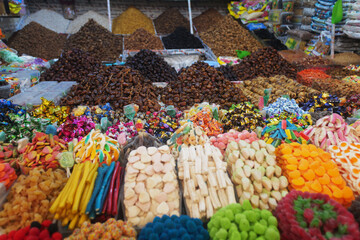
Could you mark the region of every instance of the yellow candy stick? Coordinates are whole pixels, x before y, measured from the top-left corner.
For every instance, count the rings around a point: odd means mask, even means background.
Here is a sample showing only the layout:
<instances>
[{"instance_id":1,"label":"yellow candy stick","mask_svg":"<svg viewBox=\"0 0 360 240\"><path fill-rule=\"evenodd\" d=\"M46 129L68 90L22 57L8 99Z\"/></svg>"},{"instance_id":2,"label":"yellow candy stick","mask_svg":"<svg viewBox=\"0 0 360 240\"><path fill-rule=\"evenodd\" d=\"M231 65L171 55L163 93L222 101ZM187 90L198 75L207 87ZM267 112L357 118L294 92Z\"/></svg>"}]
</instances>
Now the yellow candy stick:
<instances>
[{"instance_id":1,"label":"yellow candy stick","mask_svg":"<svg viewBox=\"0 0 360 240\"><path fill-rule=\"evenodd\" d=\"M89 189L85 198L84 201L81 202L80 212L83 214L85 214L86 208L89 201L93 192L94 187L96 178L98 174L98 172L95 172L90 183Z\"/></svg>"},{"instance_id":2,"label":"yellow candy stick","mask_svg":"<svg viewBox=\"0 0 360 240\"><path fill-rule=\"evenodd\" d=\"M70 186L69 193L66 200L66 205L67 207L71 207L75 196L76 191L79 185L79 181L81 173L83 172L84 164L85 163L81 163L78 168L76 172L73 172L74 176L74 180L72 185Z\"/></svg>"},{"instance_id":3,"label":"yellow candy stick","mask_svg":"<svg viewBox=\"0 0 360 240\"><path fill-rule=\"evenodd\" d=\"M77 227L79 227L80 228L85 221L89 221L89 219L86 214L82 214L78 222Z\"/></svg>"},{"instance_id":4,"label":"yellow candy stick","mask_svg":"<svg viewBox=\"0 0 360 240\"><path fill-rule=\"evenodd\" d=\"M91 164L92 169L91 169L89 174L86 180L83 194L82 194L80 202L80 208L81 208L88 194L88 192L90 189L91 184L91 180L93 177L95 173L97 173L98 164ZM91 191L92 193L92 190Z\"/></svg>"},{"instance_id":5,"label":"yellow candy stick","mask_svg":"<svg viewBox=\"0 0 360 240\"><path fill-rule=\"evenodd\" d=\"M85 166L83 170L83 175L82 175L80 183L77 189L76 193L72 207L72 213L74 213L74 214L78 212L79 205L81 196L82 196L85 187L86 179L87 179L90 172L90 164L92 164L88 161L84 164Z\"/></svg>"},{"instance_id":6,"label":"yellow candy stick","mask_svg":"<svg viewBox=\"0 0 360 240\"><path fill-rule=\"evenodd\" d=\"M61 223L63 225L61 226L65 226L69 223L69 219L67 217L63 219Z\"/></svg>"},{"instance_id":7,"label":"yellow candy stick","mask_svg":"<svg viewBox=\"0 0 360 240\"><path fill-rule=\"evenodd\" d=\"M71 230L73 230L77 224L77 223L79 219L79 215L77 213L71 221L68 228Z\"/></svg>"}]
</instances>

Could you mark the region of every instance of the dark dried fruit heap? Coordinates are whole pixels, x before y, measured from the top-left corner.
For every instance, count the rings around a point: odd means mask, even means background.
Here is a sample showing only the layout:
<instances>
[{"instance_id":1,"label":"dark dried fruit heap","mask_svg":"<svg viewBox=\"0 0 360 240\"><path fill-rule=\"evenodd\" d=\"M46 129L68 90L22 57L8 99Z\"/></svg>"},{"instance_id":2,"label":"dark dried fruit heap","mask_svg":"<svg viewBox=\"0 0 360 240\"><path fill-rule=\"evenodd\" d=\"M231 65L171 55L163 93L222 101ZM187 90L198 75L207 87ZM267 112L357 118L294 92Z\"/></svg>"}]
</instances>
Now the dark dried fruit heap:
<instances>
[{"instance_id":1,"label":"dark dried fruit heap","mask_svg":"<svg viewBox=\"0 0 360 240\"><path fill-rule=\"evenodd\" d=\"M169 34L173 32L177 27L184 27L188 29L189 31L189 21L182 15L178 9L174 8L169 8L160 15L154 20L154 24L156 29L157 34Z\"/></svg>"},{"instance_id":2,"label":"dark dried fruit heap","mask_svg":"<svg viewBox=\"0 0 360 240\"><path fill-rule=\"evenodd\" d=\"M159 37L157 37L143 29L144 28L139 28L141 29L138 29L132 34L124 39L124 48L128 50L139 50L144 49L155 50L164 49L163 45Z\"/></svg>"},{"instance_id":3,"label":"dark dried fruit heap","mask_svg":"<svg viewBox=\"0 0 360 240\"><path fill-rule=\"evenodd\" d=\"M268 47L257 51L249 56L244 58L242 62L238 64L233 66L233 70L236 74L238 76L238 80L250 80L259 76L264 77L269 77L277 75L284 75L289 78L296 79L296 73L295 66L289 63L281 57L275 49Z\"/></svg>"},{"instance_id":4,"label":"dark dried fruit heap","mask_svg":"<svg viewBox=\"0 0 360 240\"><path fill-rule=\"evenodd\" d=\"M162 38L164 45L166 49L192 49L203 48L203 46L200 40L189 32L186 28L182 27L178 27L175 31L168 36Z\"/></svg>"},{"instance_id":5,"label":"dark dried fruit heap","mask_svg":"<svg viewBox=\"0 0 360 240\"><path fill-rule=\"evenodd\" d=\"M128 66L139 71L143 76L153 82L168 82L176 80L177 76L176 70L167 63L163 58L159 56L155 53L149 50L142 50L134 56L127 59L126 64Z\"/></svg>"},{"instance_id":6,"label":"dark dried fruit heap","mask_svg":"<svg viewBox=\"0 0 360 240\"><path fill-rule=\"evenodd\" d=\"M44 58L42 59L50 60L59 57L64 46L66 39L66 35L62 35L50 30L35 22L31 22L22 29L17 32L10 38L8 46L18 51L19 55L26 54L35 57Z\"/></svg>"},{"instance_id":7,"label":"dark dried fruit heap","mask_svg":"<svg viewBox=\"0 0 360 240\"><path fill-rule=\"evenodd\" d=\"M193 19L193 22L195 26L197 31L200 32L206 31L207 29L222 19L223 17L216 9L212 8L210 8Z\"/></svg>"},{"instance_id":8,"label":"dark dried fruit heap","mask_svg":"<svg viewBox=\"0 0 360 240\"><path fill-rule=\"evenodd\" d=\"M339 203L333 200L332 201L328 195L317 193L313 193L296 191L292 191L279 202L274 214L278 220L282 240L301 240L324 239L353 240L358 240L360 234L358 225L349 211Z\"/></svg>"},{"instance_id":9,"label":"dark dried fruit heap","mask_svg":"<svg viewBox=\"0 0 360 240\"><path fill-rule=\"evenodd\" d=\"M230 81L238 81L237 76L232 69L232 66L228 65L223 65L216 69L221 72L222 72L225 78Z\"/></svg>"},{"instance_id":10,"label":"dark dried fruit heap","mask_svg":"<svg viewBox=\"0 0 360 240\"><path fill-rule=\"evenodd\" d=\"M160 110L160 106L157 101L156 89L149 80L145 79L139 72L128 67L108 67L102 66L97 72L93 74L86 80L77 85L73 86L68 95L62 99L61 104L73 107L80 105L86 105L91 106L109 103L114 109L122 112L124 106L133 103L137 104L139 106L139 110L143 112L150 111L152 112Z\"/></svg>"},{"instance_id":11,"label":"dark dried fruit heap","mask_svg":"<svg viewBox=\"0 0 360 240\"><path fill-rule=\"evenodd\" d=\"M351 207L347 210L352 214L359 225L360 225L360 196L358 196L352 203Z\"/></svg>"},{"instance_id":12,"label":"dark dried fruit heap","mask_svg":"<svg viewBox=\"0 0 360 240\"><path fill-rule=\"evenodd\" d=\"M242 93L240 89L235 87L232 83L225 79L222 73L211 67L207 63L201 62L197 62L182 72L179 76L177 81L170 82L163 92L162 99L163 102L168 105L173 105L177 107L181 110L184 110L196 103L207 102L220 104L222 108L229 109L232 104L236 104L245 101L246 97Z\"/></svg>"},{"instance_id":13,"label":"dark dried fruit heap","mask_svg":"<svg viewBox=\"0 0 360 240\"><path fill-rule=\"evenodd\" d=\"M88 52L84 52L78 49L74 49L66 52L59 58L59 60L52 65L51 68L41 75L41 81L75 81L80 82L85 81L89 73L96 71L101 66L101 62L96 59L92 56L90 56Z\"/></svg>"},{"instance_id":14,"label":"dark dried fruit heap","mask_svg":"<svg viewBox=\"0 0 360 240\"><path fill-rule=\"evenodd\" d=\"M97 23L91 18L78 32L70 36L66 43L66 49L68 50L76 48L91 53L95 57L102 61L114 61L119 57L122 52L122 38L115 35Z\"/></svg>"}]
</instances>

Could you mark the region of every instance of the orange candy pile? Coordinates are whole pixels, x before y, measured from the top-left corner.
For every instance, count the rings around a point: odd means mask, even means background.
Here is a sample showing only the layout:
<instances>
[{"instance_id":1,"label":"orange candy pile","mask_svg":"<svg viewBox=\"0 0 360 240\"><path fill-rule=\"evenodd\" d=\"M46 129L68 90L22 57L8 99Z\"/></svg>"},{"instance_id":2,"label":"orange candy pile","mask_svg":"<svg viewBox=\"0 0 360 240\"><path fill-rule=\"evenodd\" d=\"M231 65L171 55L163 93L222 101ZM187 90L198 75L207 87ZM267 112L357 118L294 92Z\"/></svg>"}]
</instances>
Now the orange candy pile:
<instances>
[{"instance_id":1,"label":"orange candy pile","mask_svg":"<svg viewBox=\"0 0 360 240\"><path fill-rule=\"evenodd\" d=\"M311 144L301 144L294 142L296 143L284 144L280 145L276 150L278 164L283 170L283 174L289 179L289 188L305 192L320 193L327 194L333 199L346 206L351 204L351 201L354 200L354 194L350 187L346 186L346 182L341 176L337 166L331 159L331 155L323 150Z\"/></svg>"},{"instance_id":2,"label":"orange candy pile","mask_svg":"<svg viewBox=\"0 0 360 240\"><path fill-rule=\"evenodd\" d=\"M6 189L10 189L9 188L12 184L17 178L17 176L15 170L11 167L9 163L0 163L0 182L4 184L6 188Z\"/></svg>"}]
</instances>

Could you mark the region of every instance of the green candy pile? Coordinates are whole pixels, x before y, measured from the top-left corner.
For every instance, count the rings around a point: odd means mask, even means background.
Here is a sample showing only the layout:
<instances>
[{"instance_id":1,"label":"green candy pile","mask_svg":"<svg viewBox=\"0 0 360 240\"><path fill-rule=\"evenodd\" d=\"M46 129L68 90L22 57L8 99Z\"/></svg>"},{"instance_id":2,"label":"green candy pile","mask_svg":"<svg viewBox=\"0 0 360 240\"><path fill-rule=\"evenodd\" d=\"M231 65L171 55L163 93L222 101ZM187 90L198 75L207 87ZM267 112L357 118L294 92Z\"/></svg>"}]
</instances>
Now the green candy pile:
<instances>
[{"instance_id":1,"label":"green candy pile","mask_svg":"<svg viewBox=\"0 0 360 240\"><path fill-rule=\"evenodd\" d=\"M253 209L249 200L245 200L242 205L240 204L231 204L217 211L211 218L208 224L208 229L211 239L218 240L228 239L231 240L280 240L280 234L277 227L278 225L277 219L273 216L271 212L267 210Z\"/></svg>"}]
</instances>

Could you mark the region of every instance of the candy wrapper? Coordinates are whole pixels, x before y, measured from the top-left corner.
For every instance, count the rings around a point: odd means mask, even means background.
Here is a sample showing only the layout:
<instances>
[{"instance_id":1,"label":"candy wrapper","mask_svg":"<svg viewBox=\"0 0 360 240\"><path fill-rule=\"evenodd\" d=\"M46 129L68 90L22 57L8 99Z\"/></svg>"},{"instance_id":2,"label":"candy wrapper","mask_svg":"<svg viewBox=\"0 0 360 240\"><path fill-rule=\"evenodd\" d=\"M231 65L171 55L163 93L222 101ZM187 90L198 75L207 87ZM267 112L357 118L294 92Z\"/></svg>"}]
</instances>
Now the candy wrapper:
<instances>
[{"instance_id":1,"label":"candy wrapper","mask_svg":"<svg viewBox=\"0 0 360 240\"><path fill-rule=\"evenodd\" d=\"M110 105L108 102L107 104L103 105L99 105L91 107L87 106L79 106L75 108L71 111L74 116L79 116L86 115L87 117L91 117L92 120L96 123L100 123L100 122L103 117L107 117L110 122L113 122L115 113L113 109Z\"/></svg>"},{"instance_id":2,"label":"candy wrapper","mask_svg":"<svg viewBox=\"0 0 360 240\"><path fill-rule=\"evenodd\" d=\"M133 122L128 122L126 123L118 121L117 123L109 127L106 132L107 133L105 134L114 139L118 139L119 135L124 134L125 134L126 140L127 141L136 136L137 136L138 133L135 126Z\"/></svg>"},{"instance_id":3,"label":"candy wrapper","mask_svg":"<svg viewBox=\"0 0 360 240\"><path fill-rule=\"evenodd\" d=\"M208 136L215 136L222 133L224 131L223 129L223 125L215 118L214 117L213 113L208 108L204 108L204 109L200 111L193 116L192 116L190 120L194 123L194 126L200 126Z\"/></svg>"},{"instance_id":4,"label":"candy wrapper","mask_svg":"<svg viewBox=\"0 0 360 240\"><path fill-rule=\"evenodd\" d=\"M282 97L275 100L277 101L269 105L263 109L269 117L270 116L276 114L280 114L284 111L288 111L287 112L296 114L300 116L301 116L308 113L307 112L300 108L294 99L290 99L292 100Z\"/></svg>"},{"instance_id":5,"label":"candy wrapper","mask_svg":"<svg viewBox=\"0 0 360 240\"><path fill-rule=\"evenodd\" d=\"M91 130L95 128L95 124L92 120L91 118L87 118L86 116L82 116L76 117L70 115L66 120L65 122L61 124L59 128L57 130L59 137L63 139L67 142L69 142L76 138L80 141L83 137L87 135Z\"/></svg>"},{"instance_id":6,"label":"candy wrapper","mask_svg":"<svg viewBox=\"0 0 360 240\"><path fill-rule=\"evenodd\" d=\"M350 64L350 65L344 68L345 69L351 70L357 72L359 72L360 70L360 65L356 65Z\"/></svg>"},{"instance_id":7,"label":"candy wrapper","mask_svg":"<svg viewBox=\"0 0 360 240\"><path fill-rule=\"evenodd\" d=\"M307 192L291 191L288 195L281 200L274 214L279 222L279 227L281 234L281 239L286 240L300 240L323 239L343 239L354 240L359 239L359 230L358 225L351 213L338 203L330 199L328 195L311 193Z\"/></svg>"},{"instance_id":8,"label":"candy wrapper","mask_svg":"<svg viewBox=\"0 0 360 240\"><path fill-rule=\"evenodd\" d=\"M35 108L32 113L34 117L46 119L50 119L51 122L54 123L58 122L59 124L63 123L66 119L70 112L70 108L66 106L55 106L54 102L48 100L42 97L41 96L42 104L38 106L35 106Z\"/></svg>"}]
</instances>

